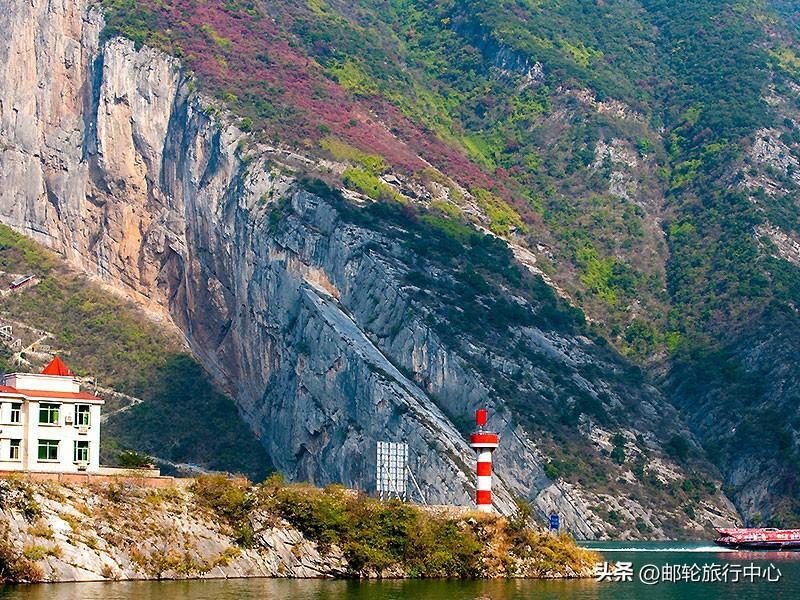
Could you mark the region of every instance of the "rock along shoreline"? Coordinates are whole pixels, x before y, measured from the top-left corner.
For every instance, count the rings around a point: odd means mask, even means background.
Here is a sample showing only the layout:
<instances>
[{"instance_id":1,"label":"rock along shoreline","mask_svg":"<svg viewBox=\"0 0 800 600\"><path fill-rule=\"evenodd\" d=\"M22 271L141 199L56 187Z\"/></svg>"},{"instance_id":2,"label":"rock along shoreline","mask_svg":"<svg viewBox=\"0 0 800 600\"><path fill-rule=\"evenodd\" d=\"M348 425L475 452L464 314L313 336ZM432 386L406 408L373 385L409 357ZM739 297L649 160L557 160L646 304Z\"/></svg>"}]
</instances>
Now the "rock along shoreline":
<instances>
[{"instance_id":1,"label":"rock along shoreline","mask_svg":"<svg viewBox=\"0 0 800 600\"><path fill-rule=\"evenodd\" d=\"M0 479L0 582L12 583L192 579L277 578L567 578L590 577L597 555L578 547L571 538L549 536L530 527L524 509L512 519L461 510L429 510L398 502L381 502L335 485L322 489L307 485L286 485L277 476L255 486L246 481L217 476L206 476L160 490L124 482L93 485L26 481L15 477Z\"/></svg>"}]
</instances>

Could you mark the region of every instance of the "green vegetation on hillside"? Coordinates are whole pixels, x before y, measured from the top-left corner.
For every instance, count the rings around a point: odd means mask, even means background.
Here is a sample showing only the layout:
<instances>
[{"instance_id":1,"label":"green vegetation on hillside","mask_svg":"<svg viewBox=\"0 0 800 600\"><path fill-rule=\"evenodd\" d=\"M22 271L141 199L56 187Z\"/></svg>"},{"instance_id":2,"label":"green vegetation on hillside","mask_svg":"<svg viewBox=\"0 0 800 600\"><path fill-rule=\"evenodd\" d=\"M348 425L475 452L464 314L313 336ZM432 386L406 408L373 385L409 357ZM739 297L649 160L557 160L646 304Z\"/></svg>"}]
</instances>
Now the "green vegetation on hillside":
<instances>
[{"instance_id":1,"label":"green vegetation on hillside","mask_svg":"<svg viewBox=\"0 0 800 600\"><path fill-rule=\"evenodd\" d=\"M344 219L393 237L409 250L402 258L409 270L406 280L448 306L459 309L450 313L447 322L432 320L432 324L446 339L458 332L481 335L494 331L505 331L508 327L529 325L575 333L585 331L585 320L581 311L557 296L541 278L532 274L514 261L512 252L505 241L479 231L458 214L447 214L436 207L427 210L392 202L376 202L363 209L356 207L345 201L339 192L330 188L319 179L302 183L306 189L325 197L335 205ZM526 298L533 310L509 299L509 292L515 292ZM433 280L429 262L444 270L438 282ZM447 281L452 273L454 282Z\"/></svg>"},{"instance_id":2,"label":"green vegetation on hillside","mask_svg":"<svg viewBox=\"0 0 800 600\"><path fill-rule=\"evenodd\" d=\"M272 3L267 11L277 23L267 26L258 2L211 3L202 10L180 1L173 5L104 0L109 14L107 33L129 35L185 57L218 96L260 128L283 135L298 128L290 124L306 108L269 92L298 85L293 76L284 81L277 67L303 53L355 102L372 110L423 157L463 184L468 173L431 136L469 156L475 167L490 175L493 189L469 184L495 233L553 241L557 261L553 271L577 292L583 304L606 321L608 333L621 350L643 361L660 350L712 344L720 310L745 314L764 290L763 269L752 257L753 245L745 236L754 219L732 194L717 190L716 185L742 146L739 140L770 121L762 95L768 72L768 55L758 45L763 36L757 16L718 0L696 2L650 0L587 4L578 0L531 2L512 0L427 3L411 0L359 4L346 11L330 3ZM670 239L669 298L662 292L664 250L653 245L641 256L643 214L635 203L611 201L607 211L595 211L595 200L608 192L608 169L591 167L599 140L626 138L655 154L669 180L647 182L671 190L670 221L681 223L701 212L696 238ZM344 172L344 184L377 199L395 197L395 192L377 178L378 171L401 167L399 155L383 156L387 143L369 131L339 130L338 99L330 95L324 112L310 108L321 120L308 136L333 156L356 164ZM588 88L598 100L623 100L650 120L637 124L587 110L558 88ZM243 25L254 32L268 26L270 39L285 39L293 53L288 57L270 41L254 59L214 40L238 33ZM201 60L198 48L209 40L227 70L240 69L264 80L264 90L221 89L216 66ZM614 281L600 282L587 250L615 270ZM519 80L537 62L543 66L540 81L520 88ZM663 157L650 140L664 124L667 147ZM567 110L563 124L550 122L554 109ZM594 249L575 243L576 234L591 238ZM320 82L317 87L320 98L335 93ZM188 17L207 17L202 25L185 24ZM309 66L306 76L313 80L321 74ZM705 270L688 266L701 257ZM731 255L730 243L743 246ZM669 299L675 305L666 319ZM270 111L259 110L269 100Z\"/></svg>"},{"instance_id":3,"label":"green vegetation on hillside","mask_svg":"<svg viewBox=\"0 0 800 600\"><path fill-rule=\"evenodd\" d=\"M0 226L0 270L15 273L33 273L40 279L39 283L0 298L0 320L8 319L53 333L45 342L61 353L68 364L78 375L96 378L99 384L141 399L143 403L113 414L122 407L109 402L103 410L110 418L103 424L102 453L104 461L113 461L120 450L131 449L173 462L198 464L206 468L245 473L254 478L263 478L272 468L264 450L240 418L232 401L219 392L198 363L186 352L177 335L149 318L131 302L120 299L68 269L59 257L4 226ZM4 349L6 368L19 368L8 364L10 353ZM41 366L32 354L33 365L21 369Z\"/></svg>"},{"instance_id":4,"label":"green vegetation on hillside","mask_svg":"<svg viewBox=\"0 0 800 600\"><path fill-rule=\"evenodd\" d=\"M723 315L745 319L770 297L768 276L749 235L757 216L742 194L724 190L749 135L772 121L763 97L773 58L782 69L791 62L792 48L764 51L763 9L746 3L737 7L723 0L687 1L645 0L587 4L578 0L530 2L515 0L429 3L411 0L359 4L345 11L335 4L276 2L268 7L276 22L269 35L286 40L293 53L288 59L277 46L267 44L255 60L218 41L242 28L265 28L264 5L254 2L209 3L203 10L181 1L169 6L150 1L104 0L108 14L107 35L122 34L185 56L199 73L199 46L210 38L227 70L244 69L295 61L298 52L312 59L351 99L375 111L398 136L455 179L464 182L461 165L443 163L442 146L430 142L430 134L465 153L495 181L493 191L470 185L496 233L527 232L532 242L553 237L560 270L586 306L606 320L608 332L621 349L642 360L662 349L686 351L715 344L721 329L730 329ZM662 125L666 153L657 159L668 181L651 181L668 191L667 230L693 222L696 235L668 238L671 254L668 266L669 298L664 298L662 273L650 263L665 259L652 249L649 261L636 256L642 242L641 209L625 201L590 220L582 216L608 188L607 172L590 167L601 138L626 137L646 150ZM331 95L317 130L309 135L327 152L351 162L378 161L381 171L402 161L398 156L383 157L369 146L386 144L364 130L345 143L333 110L337 100ZM248 118L257 116L261 101L276 102L270 91L296 85L279 71L251 73L266 80L264 90L221 90L212 64L204 82ZM597 100L622 100L644 115L640 125L584 109L556 88L588 88ZM344 183L372 197L392 197L395 193L378 179L374 164L357 164L344 172ZM600 283L585 258L586 244L574 245L575 233L600 241L606 248L596 247L599 262L612 261L616 270L624 272L623 284ZM304 107L271 105L257 127L285 130ZM520 88L519 79L537 62L543 66L541 81ZM654 334L628 342L640 329L629 329L635 300L638 320ZM557 132L549 121L555 104L568 111ZM207 16L202 26L185 25L187 17ZM544 230L537 218L547 206ZM624 211L625 227L613 222ZM310 66L306 77L315 78L320 74ZM334 94L319 83L318 94Z\"/></svg>"}]
</instances>

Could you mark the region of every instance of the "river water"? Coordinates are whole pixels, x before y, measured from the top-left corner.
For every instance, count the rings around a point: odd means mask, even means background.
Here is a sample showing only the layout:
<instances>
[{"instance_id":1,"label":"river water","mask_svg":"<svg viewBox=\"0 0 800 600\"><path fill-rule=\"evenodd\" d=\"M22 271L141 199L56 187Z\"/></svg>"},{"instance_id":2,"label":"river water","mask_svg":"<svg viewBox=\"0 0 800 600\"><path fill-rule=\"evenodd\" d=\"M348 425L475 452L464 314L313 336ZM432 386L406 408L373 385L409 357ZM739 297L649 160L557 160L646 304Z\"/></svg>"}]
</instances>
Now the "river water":
<instances>
[{"instance_id":1,"label":"river water","mask_svg":"<svg viewBox=\"0 0 800 600\"><path fill-rule=\"evenodd\" d=\"M747 600L800 598L800 553L733 552L720 550L707 543L679 542L659 543L618 542L583 544L602 553L605 560L615 564L631 563L632 580L628 582L623 568L615 576L623 581L597 581L593 580L561 581L508 580L495 581L425 580L355 581L243 579L239 580L43 584L23 586L0 586L0 600L248 600L508 600L536 599L621 600L639 598L658 600L690 598L707 599L739 598Z\"/></svg>"}]
</instances>

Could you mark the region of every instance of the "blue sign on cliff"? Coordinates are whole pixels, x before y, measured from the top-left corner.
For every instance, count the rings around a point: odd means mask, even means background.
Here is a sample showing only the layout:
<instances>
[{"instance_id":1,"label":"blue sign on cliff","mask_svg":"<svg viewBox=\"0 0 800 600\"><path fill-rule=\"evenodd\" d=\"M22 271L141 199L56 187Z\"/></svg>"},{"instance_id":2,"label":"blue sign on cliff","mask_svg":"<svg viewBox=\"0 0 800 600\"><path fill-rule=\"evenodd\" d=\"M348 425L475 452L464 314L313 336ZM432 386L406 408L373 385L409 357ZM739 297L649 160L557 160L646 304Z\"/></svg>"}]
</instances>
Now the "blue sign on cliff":
<instances>
[{"instance_id":1,"label":"blue sign on cliff","mask_svg":"<svg viewBox=\"0 0 800 600\"><path fill-rule=\"evenodd\" d=\"M560 529L560 518L558 514L554 513L550 515L550 529L551 531L556 530L556 531Z\"/></svg>"}]
</instances>

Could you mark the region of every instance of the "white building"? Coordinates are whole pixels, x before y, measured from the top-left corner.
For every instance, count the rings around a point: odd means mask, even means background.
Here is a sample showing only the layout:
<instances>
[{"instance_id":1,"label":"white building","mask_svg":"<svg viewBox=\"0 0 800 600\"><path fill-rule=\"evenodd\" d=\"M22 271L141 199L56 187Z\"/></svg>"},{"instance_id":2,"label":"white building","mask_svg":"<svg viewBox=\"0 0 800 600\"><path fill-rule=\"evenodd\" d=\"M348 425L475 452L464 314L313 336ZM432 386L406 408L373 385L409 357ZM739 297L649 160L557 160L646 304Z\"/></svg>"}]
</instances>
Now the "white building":
<instances>
[{"instance_id":1,"label":"white building","mask_svg":"<svg viewBox=\"0 0 800 600\"><path fill-rule=\"evenodd\" d=\"M55 358L40 374L16 373L6 374L0 386L0 471L79 472L95 472L99 471L100 413L104 401L97 396L81 391L78 380L59 358Z\"/></svg>"}]
</instances>

